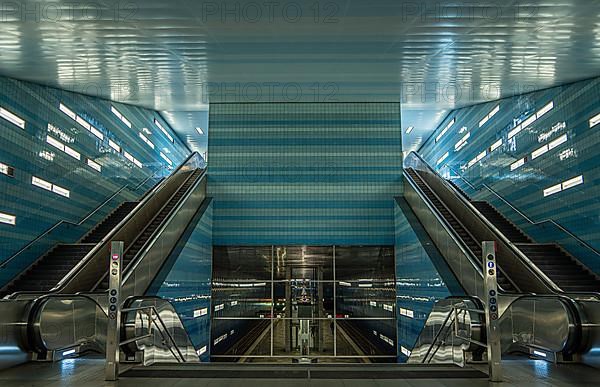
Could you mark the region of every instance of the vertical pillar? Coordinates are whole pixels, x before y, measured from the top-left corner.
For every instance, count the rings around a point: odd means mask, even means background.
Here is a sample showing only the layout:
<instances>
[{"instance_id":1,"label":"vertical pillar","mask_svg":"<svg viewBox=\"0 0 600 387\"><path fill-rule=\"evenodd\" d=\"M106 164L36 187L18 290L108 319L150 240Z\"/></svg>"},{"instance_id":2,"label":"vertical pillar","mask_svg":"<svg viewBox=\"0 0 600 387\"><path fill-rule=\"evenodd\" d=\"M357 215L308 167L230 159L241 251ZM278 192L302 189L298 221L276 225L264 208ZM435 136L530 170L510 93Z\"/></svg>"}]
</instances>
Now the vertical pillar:
<instances>
[{"instance_id":1,"label":"vertical pillar","mask_svg":"<svg viewBox=\"0 0 600 387\"><path fill-rule=\"evenodd\" d=\"M120 335L121 309L120 305L121 285L122 260L124 245L125 244L121 241L112 241L109 263L108 320L107 327L106 350L105 379L108 381L114 381L118 379L119 369Z\"/></svg>"},{"instance_id":2,"label":"vertical pillar","mask_svg":"<svg viewBox=\"0 0 600 387\"><path fill-rule=\"evenodd\" d=\"M489 370L489 377L492 382L502 382L501 363L501 355L500 332L499 321L498 298L497 273L495 242L491 241L483 241L482 245L485 281L484 282L485 304L485 311L487 338L487 350Z\"/></svg>"},{"instance_id":3,"label":"vertical pillar","mask_svg":"<svg viewBox=\"0 0 600 387\"><path fill-rule=\"evenodd\" d=\"M291 352L291 319L292 315L291 311L292 307L291 296L291 266L286 266L286 271L285 294L285 311L284 330L285 352Z\"/></svg>"}]
</instances>

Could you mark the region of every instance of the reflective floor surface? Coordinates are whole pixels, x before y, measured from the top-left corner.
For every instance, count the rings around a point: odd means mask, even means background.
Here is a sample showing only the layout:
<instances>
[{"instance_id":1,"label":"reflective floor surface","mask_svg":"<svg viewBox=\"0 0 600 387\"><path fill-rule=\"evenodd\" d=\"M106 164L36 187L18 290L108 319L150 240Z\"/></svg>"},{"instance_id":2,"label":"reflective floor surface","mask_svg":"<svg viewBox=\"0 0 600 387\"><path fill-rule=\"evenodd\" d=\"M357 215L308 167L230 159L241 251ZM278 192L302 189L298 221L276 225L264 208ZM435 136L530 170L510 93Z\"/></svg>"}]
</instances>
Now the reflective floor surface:
<instances>
[{"instance_id":1,"label":"reflective floor surface","mask_svg":"<svg viewBox=\"0 0 600 387\"><path fill-rule=\"evenodd\" d=\"M274 386L326 386L330 387L359 386L425 386L429 387L444 386L467 386L472 387L493 385L486 380L472 379L407 379L403 380L367 379L304 380L276 379L203 379L167 378L123 378L117 382L104 382L103 359L69 359L55 363L31 363L6 370L0 371L0 385L7 387L23 386L42 387L75 386L79 387L98 386L149 386L171 387L194 386L198 387L209 386L213 387L224 386L265 387ZM555 365L541 361L527 360L509 360L503 362L505 377L505 382L501 386L592 386L597 384L600 379L600 370L580 365Z\"/></svg>"}]
</instances>

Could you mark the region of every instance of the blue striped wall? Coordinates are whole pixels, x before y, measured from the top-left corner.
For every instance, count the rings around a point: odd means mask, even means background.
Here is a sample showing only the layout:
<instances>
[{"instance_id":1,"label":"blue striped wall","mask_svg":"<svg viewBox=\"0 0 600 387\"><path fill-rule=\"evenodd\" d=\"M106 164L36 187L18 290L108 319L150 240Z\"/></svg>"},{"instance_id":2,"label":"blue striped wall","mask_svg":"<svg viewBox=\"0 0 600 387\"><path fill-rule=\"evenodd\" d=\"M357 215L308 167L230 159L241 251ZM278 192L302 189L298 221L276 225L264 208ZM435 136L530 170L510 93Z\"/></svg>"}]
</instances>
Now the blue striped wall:
<instances>
[{"instance_id":1,"label":"blue striped wall","mask_svg":"<svg viewBox=\"0 0 600 387\"><path fill-rule=\"evenodd\" d=\"M254 104L211 104L210 113L208 184L209 194L215 198L214 243L220 245L243 245L298 244L324 245L343 244L392 245L394 237L393 197L402 193L401 172L402 159L401 144L400 104L395 103L258 103Z\"/></svg>"},{"instance_id":2,"label":"blue striped wall","mask_svg":"<svg viewBox=\"0 0 600 387\"><path fill-rule=\"evenodd\" d=\"M192 343L199 354L201 361L210 361L211 303L212 248L213 203L208 198L209 203L204 203L198 213L193 219L181 239L157 277L148 294L152 294L169 300L174 307L183 323ZM206 314L194 316L194 311L199 311L206 308Z\"/></svg>"},{"instance_id":3,"label":"blue striped wall","mask_svg":"<svg viewBox=\"0 0 600 387\"><path fill-rule=\"evenodd\" d=\"M401 350L404 348L411 352L426 322L433 307L436 302L449 296L463 294L462 290L456 279L424 230L408 205L403 198L398 198L394 208L395 224L395 235L397 316L398 362L407 362L408 356ZM408 313L400 313L405 309Z\"/></svg>"},{"instance_id":4,"label":"blue striped wall","mask_svg":"<svg viewBox=\"0 0 600 387\"><path fill-rule=\"evenodd\" d=\"M596 272L600 274L600 254L593 252L587 245L600 251L600 124L590 128L589 119L600 113L600 77L532 93L452 111L419 151L430 164L447 177L462 177L472 184L472 189L463 179L454 180L464 189L475 198L489 201L514 222L540 242L558 242ZM509 140L508 134L514 127L552 101L554 108ZM547 222L537 226L530 222L483 186L486 184L522 213L535 222L552 219L582 240L583 244ZM544 190L581 174L584 180L584 184L544 197ZM566 134L568 140L536 158L532 159L532 152ZM455 150L455 145L467 132L472 133L467 143L461 150ZM480 127L479 122L499 104L500 111ZM453 118L457 121L436 143L435 139ZM468 162L487 149L488 154L469 168ZM524 157L528 157L524 165L512 171L510 165ZM490 153L491 145L501 139L503 144L497 149ZM445 160L436 164L446 152L450 153Z\"/></svg>"},{"instance_id":5,"label":"blue striped wall","mask_svg":"<svg viewBox=\"0 0 600 387\"><path fill-rule=\"evenodd\" d=\"M6 260L30 241L61 220L78 222L118 190L126 186L125 190L84 225L88 228L101 219L121 201L135 199L157 182L156 177L134 189L139 184L154 174L159 177L168 173L167 162L158 155L160 151L165 152L176 167L190 152L157 113L146 109L115 103L111 103L132 123L132 128L128 127L110 111L111 101L104 100L7 78L0 77L0 106L26 120L24 129L0 117L0 163L7 164L16 170L13 178L0 173L0 212L16 215L16 226L0 223L0 262ZM33 254L24 254L18 257L19 264L0 271L1 284L56 242L74 242L85 230L62 230ZM82 154L79 161L45 142L49 133L57 139L61 135L47 131L49 123L60 130L67 145ZM98 138L58 109L61 102L102 132L104 140ZM33 175L71 191L68 198L31 185ZM110 138L143 164L140 168L107 145ZM156 146L152 150L138 135L144 126L152 133L147 135ZM154 117L158 119L174 139L174 144L153 124ZM101 165L101 173L87 165L88 158Z\"/></svg>"}]
</instances>

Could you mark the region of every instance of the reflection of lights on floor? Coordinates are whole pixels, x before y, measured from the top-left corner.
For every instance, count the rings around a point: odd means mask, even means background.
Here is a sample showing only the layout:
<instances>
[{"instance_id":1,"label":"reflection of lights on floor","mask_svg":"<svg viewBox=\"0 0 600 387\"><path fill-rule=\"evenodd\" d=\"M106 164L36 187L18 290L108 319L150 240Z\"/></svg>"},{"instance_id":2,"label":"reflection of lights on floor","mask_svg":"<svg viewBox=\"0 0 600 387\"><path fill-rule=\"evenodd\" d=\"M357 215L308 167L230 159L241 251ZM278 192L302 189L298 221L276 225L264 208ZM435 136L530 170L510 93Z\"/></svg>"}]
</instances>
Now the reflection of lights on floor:
<instances>
[{"instance_id":1,"label":"reflection of lights on floor","mask_svg":"<svg viewBox=\"0 0 600 387\"><path fill-rule=\"evenodd\" d=\"M550 367L551 363L547 361L541 360L532 360L533 364L533 370L536 377L541 377L546 378L549 376L550 372Z\"/></svg>"}]
</instances>

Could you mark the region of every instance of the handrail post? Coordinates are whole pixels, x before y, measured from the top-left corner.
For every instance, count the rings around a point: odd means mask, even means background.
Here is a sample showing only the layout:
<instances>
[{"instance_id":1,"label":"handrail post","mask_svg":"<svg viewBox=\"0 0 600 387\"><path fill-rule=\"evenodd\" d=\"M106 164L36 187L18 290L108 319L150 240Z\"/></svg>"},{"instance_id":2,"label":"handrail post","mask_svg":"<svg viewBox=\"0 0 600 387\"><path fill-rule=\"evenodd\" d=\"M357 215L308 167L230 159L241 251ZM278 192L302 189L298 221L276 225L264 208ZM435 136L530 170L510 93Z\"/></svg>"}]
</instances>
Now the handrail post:
<instances>
[{"instance_id":1,"label":"handrail post","mask_svg":"<svg viewBox=\"0 0 600 387\"><path fill-rule=\"evenodd\" d=\"M502 382L501 361L501 349L498 302L497 268L496 261L495 241L483 241L482 246L483 261L485 264L485 276L484 285L485 303L484 307L486 320L487 342L487 348L489 371L489 379L493 382Z\"/></svg>"},{"instance_id":2,"label":"handrail post","mask_svg":"<svg viewBox=\"0 0 600 387\"><path fill-rule=\"evenodd\" d=\"M122 258L125 244L121 241L113 241L111 244L111 250L109 262L109 269L108 316L106 346L105 380L110 381L117 381L119 372L120 338L121 312L120 298L121 286Z\"/></svg>"}]
</instances>

